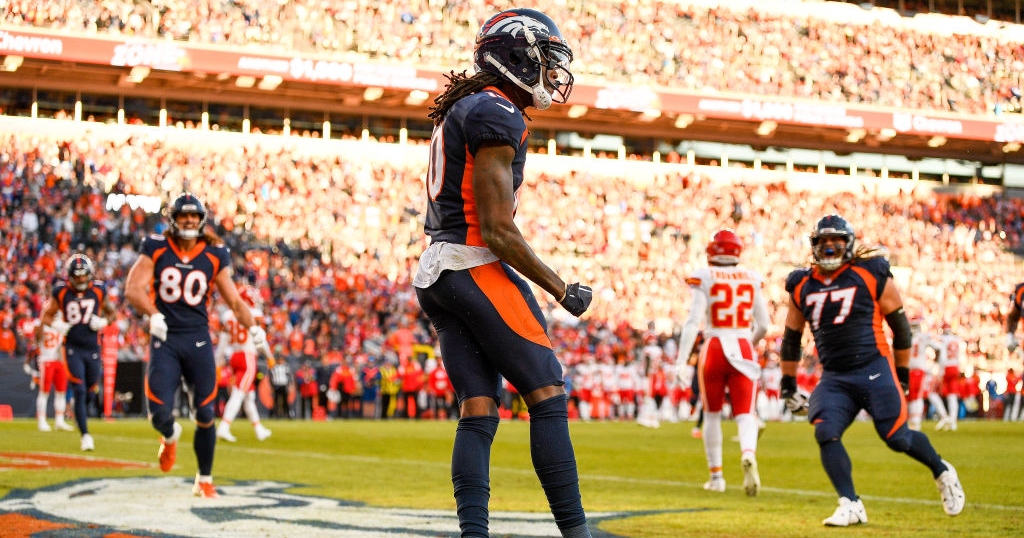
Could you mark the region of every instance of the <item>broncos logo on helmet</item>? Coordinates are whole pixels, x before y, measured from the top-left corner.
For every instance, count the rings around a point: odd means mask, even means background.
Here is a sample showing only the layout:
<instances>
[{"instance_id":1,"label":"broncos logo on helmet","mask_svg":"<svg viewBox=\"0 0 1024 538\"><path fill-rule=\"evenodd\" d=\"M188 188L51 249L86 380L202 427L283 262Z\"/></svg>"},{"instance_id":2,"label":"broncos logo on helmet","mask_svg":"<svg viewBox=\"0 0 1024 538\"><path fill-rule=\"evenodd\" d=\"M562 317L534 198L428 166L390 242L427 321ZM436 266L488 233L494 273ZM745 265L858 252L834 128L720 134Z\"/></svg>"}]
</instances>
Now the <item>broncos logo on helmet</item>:
<instances>
[{"instance_id":1,"label":"broncos logo on helmet","mask_svg":"<svg viewBox=\"0 0 1024 538\"><path fill-rule=\"evenodd\" d=\"M194 195L190 193L183 193L177 197L167 209L167 215L170 221L170 226L172 234L176 237L184 239L194 239L198 238L205 224L207 212L201 201ZM180 228L177 222L177 217L183 214L196 214L200 216L200 220L198 226L194 229L184 229Z\"/></svg>"},{"instance_id":2,"label":"broncos logo on helmet","mask_svg":"<svg viewBox=\"0 0 1024 538\"><path fill-rule=\"evenodd\" d=\"M826 271L832 271L853 258L856 238L854 230L844 218L836 214L830 214L820 219L810 237L810 241L812 248L812 254L816 264ZM843 246L832 243L825 245L821 244L821 239L825 237L841 237L844 242Z\"/></svg>"},{"instance_id":3,"label":"broncos logo on helmet","mask_svg":"<svg viewBox=\"0 0 1024 538\"><path fill-rule=\"evenodd\" d=\"M77 291L83 291L88 288L92 280L94 272L93 263L91 259L84 254L76 253L67 260L65 268L66 278L69 284Z\"/></svg>"},{"instance_id":4,"label":"broncos logo on helmet","mask_svg":"<svg viewBox=\"0 0 1024 538\"><path fill-rule=\"evenodd\" d=\"M574 56L557 26L551 18L537 10L517 8L498 13L482 25L477 37L474 58L477 71L486 71L503 76L519 87L532 95L534 107L540 110L548 109L553 102L565 103L570 94L575 80L568 67ZM554 96L549 92L548 87L553 88Z\"/></svg>"}]
</instances>

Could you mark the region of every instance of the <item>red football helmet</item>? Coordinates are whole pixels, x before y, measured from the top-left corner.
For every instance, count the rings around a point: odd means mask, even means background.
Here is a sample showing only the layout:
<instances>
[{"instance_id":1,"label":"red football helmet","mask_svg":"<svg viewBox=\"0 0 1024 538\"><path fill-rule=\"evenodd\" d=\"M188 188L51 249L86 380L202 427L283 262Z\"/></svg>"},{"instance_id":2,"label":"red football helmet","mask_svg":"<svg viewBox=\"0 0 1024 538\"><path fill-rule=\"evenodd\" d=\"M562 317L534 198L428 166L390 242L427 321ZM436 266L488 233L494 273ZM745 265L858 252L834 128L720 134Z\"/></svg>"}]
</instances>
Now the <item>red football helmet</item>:
<instances>
[{"instance_id":1,"label":"red football helmet","mask_svg":"<svg viewBox=\"0 0 1024 538\"><path fill-rule=\"evenodd\" d=\"M712 239L708 244L706 250L709 263L716 265L735 265L739 263L739 258L743 249L743 243L733 230L724 229L715 233Z\"/></svg>"}]
</instances>

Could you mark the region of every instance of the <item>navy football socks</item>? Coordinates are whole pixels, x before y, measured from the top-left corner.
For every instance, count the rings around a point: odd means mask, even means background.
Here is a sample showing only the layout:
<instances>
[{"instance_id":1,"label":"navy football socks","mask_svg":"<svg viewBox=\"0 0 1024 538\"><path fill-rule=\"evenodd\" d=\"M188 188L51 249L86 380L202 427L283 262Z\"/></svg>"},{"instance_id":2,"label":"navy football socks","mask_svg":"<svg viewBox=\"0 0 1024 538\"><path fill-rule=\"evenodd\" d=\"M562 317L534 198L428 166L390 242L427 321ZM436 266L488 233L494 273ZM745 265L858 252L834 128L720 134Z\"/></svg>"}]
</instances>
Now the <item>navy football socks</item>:
<instances>
[{"instance_id":1,"label":"navy football socks","mask_svg":"<svg viewBox=\"0 0 1024 538\"><path fill-rule=\"evenodd\" d=\"M533 465L547 497L551 511L563 536L567 538L585 538L590 536L587 526L579 488L577 466L568 428L567 397L563 395L546 399L530 408L530 440Z\"/></svg>"},{"instance_id":2,"label":"navy football socks","mask_svg":"<svg viewBox=\"0 0 1024 538\"><path fill-rule=\"evenodd\" d=\"M207 427L197 427L193 441L193 444L196 456L199 475L210 476L212 473L216 435L215 429L212 424Z\"/></svg>"},{"instance_id":3,"label":"navy football socks","mask_svg":"<svg viewBox=\"0 0 1024 538\"><path fill-rule=\"evenodd\" d=\"M845 497L853 501L857 500L852 477L852 463L844 446L839 440L831 440L820 444L820 456L824 468L835 489L841 497Z\"/></svg>"},{"instance_id":4,"label":"navy football socks","mask_svg":"<svg viewBox=\"0 0 1024 538\"><path fill-rule=\"evenodd\" d=\"M451 473L458 515L463 537L479 536L488 537L489 465L491 446L499 424L499 417L485 416L471 416L459 418L452 455Z\"/></svg>"}]
</instances>

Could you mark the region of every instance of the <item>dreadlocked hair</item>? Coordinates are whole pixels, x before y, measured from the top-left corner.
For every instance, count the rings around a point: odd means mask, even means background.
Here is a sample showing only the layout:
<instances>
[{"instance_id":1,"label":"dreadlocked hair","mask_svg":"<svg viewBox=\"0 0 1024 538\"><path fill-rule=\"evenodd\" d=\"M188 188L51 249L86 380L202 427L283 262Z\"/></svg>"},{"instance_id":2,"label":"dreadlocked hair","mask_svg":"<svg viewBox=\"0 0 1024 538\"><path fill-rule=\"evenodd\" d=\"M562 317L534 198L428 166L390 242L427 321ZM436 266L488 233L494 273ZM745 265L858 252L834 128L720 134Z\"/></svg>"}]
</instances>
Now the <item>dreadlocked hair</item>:
<instances>
[{"instance_id":1,"label":"dreadlocked hair","mask_svg":"<svg viewBox=\"0 0 1024 538\"><path fill-rule=\"evenodd\" d=\"M439 125L453 104L466 96L478 92L488 86L497 86L505 80L499 75L485 71L476 72L472 77L467 76L467 72L456 73L452 71L448 74L444 75L449 81L445 91L433 100L435 104L429 108L428 118L433 120L434 125Z\"/></svg>"}]
</instances>

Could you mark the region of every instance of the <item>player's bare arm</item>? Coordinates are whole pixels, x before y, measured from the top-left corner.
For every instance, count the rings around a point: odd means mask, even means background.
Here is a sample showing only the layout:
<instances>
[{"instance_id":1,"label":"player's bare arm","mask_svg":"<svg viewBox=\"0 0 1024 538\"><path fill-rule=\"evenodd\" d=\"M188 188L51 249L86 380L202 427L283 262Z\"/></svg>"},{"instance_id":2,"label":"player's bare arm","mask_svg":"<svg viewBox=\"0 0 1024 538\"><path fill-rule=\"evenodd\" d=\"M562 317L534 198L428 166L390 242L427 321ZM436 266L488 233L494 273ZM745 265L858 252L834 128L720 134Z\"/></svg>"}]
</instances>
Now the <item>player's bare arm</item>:
<instances>
[{"instance_id":1,"label":"player's bare arm","mask_svg":"<svg viewBox=\"0 0 1024 538\"><path fill-rule=\"evenodd\" d=\"M125 286L125 298L141 317L154 314L159 312L150 297L150 292L153 275L154 264L152 259L145 255L139 255L128 274Z\"/></svg>"},{"instance_id":2,"label":"player's bare arm","mask_svg":"<svg viewBox=\"0 0 1024 538\"><path fill-rule=\"evenodd\" d=\"M59 310L59 306L55 300L51 299L45 303L40 316L40 323L35 327L34 334L37 341L41 344L42 342L44 331L44 327L52 324Z\"/></svg>"},{"instance_id":3,"label":"player's bare arm","mask_svg":"<svg viewBox=\"0 0 1024 538\"><path fill-rule=\"evenodd\" d=\"M226 305L230 308L235 315L237 319L247 330L255 324L255 320L248 306L241 297L235 284L232 278L232 270L228 267L220 271L215 278L215 284Z\"/></svg>"},{"instance_id":4,"label":"player's bare arm","mask_svg":"<svg viewBox=\"0 0 1024 538\"><path fill-rule=\"evenodd\" d=\"M477 203L477 210L482 236L488 247L498 258L507 263L521 274L541 287L557 299L561 299L566 289L566 283L536 255L523 236L514 221L515 201L513 191L512 161L515 155L514 148L505 144L484 144L477 150L472 181Z\"/></svg>"}]
</instances>

